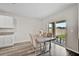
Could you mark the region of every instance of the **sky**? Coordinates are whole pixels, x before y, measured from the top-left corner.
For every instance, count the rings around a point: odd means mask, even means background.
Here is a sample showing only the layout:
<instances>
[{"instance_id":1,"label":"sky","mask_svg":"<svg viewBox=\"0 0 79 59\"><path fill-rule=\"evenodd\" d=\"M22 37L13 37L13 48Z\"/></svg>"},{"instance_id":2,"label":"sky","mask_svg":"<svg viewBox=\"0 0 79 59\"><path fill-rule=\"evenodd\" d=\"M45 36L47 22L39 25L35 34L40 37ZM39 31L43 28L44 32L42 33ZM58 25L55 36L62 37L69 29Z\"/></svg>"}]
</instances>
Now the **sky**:
<instances>
[{"instance_id":1,"label":"sky","mask_svg":"<svg viewBox=\"0 0 79 59\"><path fill-rule=\"evenodd\" d=\"M56 27L66 27L66 22L62 22L64 23L58 23L57 22Z\"/></svg>"},{"instance_id":2,"label":"sky","mask_svg":"<svg viewBox=\"0 0 79 59\"><path fill-rule=\"evenodd\" d=\"M56 27L66 27L66 22L62 22L64 23L56 23ZM52 24L49 24L49 27L52 27Z\"/></svg>"}]
</instances>

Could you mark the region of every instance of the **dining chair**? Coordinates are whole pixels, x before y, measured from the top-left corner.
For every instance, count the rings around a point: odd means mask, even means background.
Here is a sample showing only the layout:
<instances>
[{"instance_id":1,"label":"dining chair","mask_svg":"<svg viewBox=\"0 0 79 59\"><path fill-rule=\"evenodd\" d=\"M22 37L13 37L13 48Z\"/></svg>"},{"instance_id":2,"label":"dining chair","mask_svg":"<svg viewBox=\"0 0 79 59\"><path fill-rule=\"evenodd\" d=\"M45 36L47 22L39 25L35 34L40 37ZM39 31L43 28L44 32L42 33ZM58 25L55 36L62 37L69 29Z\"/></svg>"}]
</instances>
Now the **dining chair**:
<instances>
[{"instance_id":1,"label":"dining chair","mask_svg":"<svg viewBox=\"0 0 79 59\"><path fill-rule=\"evenodd\" d=\"M42 51L43 44L38 42L37 41L38 38L34 35L30 34L29 34L31 41L31 43L33 47L33 49L35 53L36 56L37 54L37 52L40 48L40 54Z\"/></svg>"}]
</instances>

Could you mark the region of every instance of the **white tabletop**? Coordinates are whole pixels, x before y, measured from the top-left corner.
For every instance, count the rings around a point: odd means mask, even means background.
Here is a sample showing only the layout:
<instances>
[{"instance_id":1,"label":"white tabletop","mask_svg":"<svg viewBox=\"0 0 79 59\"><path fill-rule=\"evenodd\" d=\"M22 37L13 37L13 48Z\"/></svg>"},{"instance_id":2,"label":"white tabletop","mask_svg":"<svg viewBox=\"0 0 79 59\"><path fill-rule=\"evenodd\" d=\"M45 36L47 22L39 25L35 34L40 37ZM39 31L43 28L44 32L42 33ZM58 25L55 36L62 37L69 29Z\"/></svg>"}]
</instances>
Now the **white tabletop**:
<instances>
[{"instance_id":1,"label":"white tabletop","mask_svg":"<svg viewBox=\"0 0 79 59\"><path fill-rule=\"evenodd\" d=\"M42 37L36 40L41 43L51 41L52 41L56 39L52 37Z\"/></svg>"}]
</instances>

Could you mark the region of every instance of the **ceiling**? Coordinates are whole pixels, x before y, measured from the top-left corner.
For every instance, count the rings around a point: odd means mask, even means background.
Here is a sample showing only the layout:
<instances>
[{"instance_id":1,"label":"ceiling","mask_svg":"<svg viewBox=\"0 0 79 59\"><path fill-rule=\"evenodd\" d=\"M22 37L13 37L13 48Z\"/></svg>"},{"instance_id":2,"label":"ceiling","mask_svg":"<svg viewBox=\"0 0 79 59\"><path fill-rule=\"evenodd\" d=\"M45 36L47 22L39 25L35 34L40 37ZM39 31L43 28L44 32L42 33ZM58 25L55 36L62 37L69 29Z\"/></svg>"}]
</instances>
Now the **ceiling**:
<instances>
[{"instance_id":1,"label":"ceiling","mask_svg":"<svg viewBox=\"0 0 79 59\"><path fill-rule=\"evenodd\" d=\"M36 18L40 18L47 17L49 15L56 13L56 12L65 8L71 5L71 3L0 3L0 10L4 10L3 11L12 13L16 15L24 16Z\"/></svg>"}]
</instances>

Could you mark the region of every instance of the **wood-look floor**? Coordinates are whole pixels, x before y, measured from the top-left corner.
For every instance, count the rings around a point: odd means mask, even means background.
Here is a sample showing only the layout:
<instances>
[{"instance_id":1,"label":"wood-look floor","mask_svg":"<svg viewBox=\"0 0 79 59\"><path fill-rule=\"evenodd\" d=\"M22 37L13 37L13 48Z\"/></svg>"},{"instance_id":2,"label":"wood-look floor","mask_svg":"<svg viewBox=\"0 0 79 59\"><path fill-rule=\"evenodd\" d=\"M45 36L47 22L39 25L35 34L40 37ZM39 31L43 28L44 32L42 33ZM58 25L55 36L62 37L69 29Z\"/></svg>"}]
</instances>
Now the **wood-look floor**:
<instances>
[{"instance_id":1,"label":"wood-look floor","mask_svg":"<svg viewBox=\"0 0 79 59\"><path fill-rule=\"evenodd\" d=\"M10 47L2 48L0 48L0 56L35 56L35 55L32 45L28 42L23 43L25 42L17 44L16 44ZM64 56L73 55L77 55L79 54L69 53L70 52L65 49L65 48L53 43L52 44L51 55L54 56ZM49 52L47 53L40 56L49 56ZM40 50L36 51L39 52L39 51ZM48 48L48 47L47 46L47 48Z\"/></svg>"},{"instance_id":2,"label":"wood-look floor","mask_svg":"<svg viewBox=\"0 0 79 59\"><path fill-rule=\"evenodd\" d=\"M34 52L33 49L32 45L30 44L28 43L30 42L27 42L23 43L25 42L17 44L16 44L12 46L5 48L1 48L0 51L0 56L19 56L28 55L30 53Z\"/></svg>"}]
</instances>

